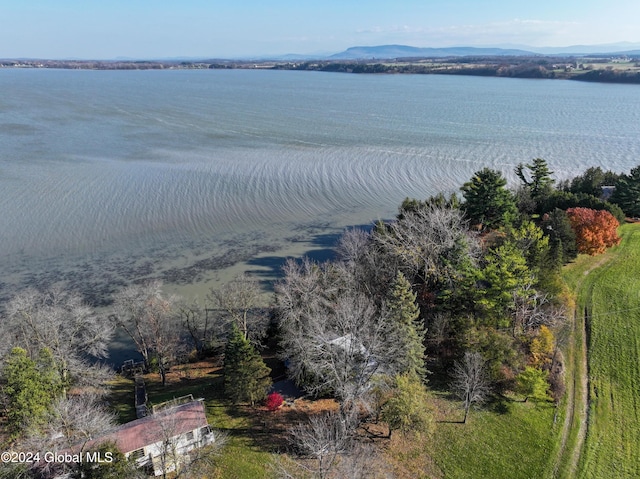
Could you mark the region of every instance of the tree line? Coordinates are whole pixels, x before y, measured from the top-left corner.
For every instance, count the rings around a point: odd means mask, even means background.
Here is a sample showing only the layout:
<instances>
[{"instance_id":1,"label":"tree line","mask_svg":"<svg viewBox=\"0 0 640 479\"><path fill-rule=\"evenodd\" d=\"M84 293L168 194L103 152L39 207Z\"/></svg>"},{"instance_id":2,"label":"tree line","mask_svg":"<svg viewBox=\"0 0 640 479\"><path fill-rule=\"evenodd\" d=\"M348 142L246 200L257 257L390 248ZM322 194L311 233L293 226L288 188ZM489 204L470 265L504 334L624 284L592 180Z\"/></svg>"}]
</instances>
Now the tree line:
<instances>
[{"instance_id":1,"label":"tree line","mask_svg":"<svg viewBox=\"0 0 640 479\"><path fill-rule=\"evenodd\" d=\"M164 384L168 370L176 363L213 355L224 357L224 391L231 402L257 404L265 399L273 381L260 353L267 341L278 350L291 379L311 396L331 395L341 404L338 411L290 430L301 454L316 454L320 477L325 477L359 446L355 431L364 421L384 421L390 437L394 431L428 433L434 425L428 398L428 384L446 385L460 399L465 423L472 407L507 392L541 400L559 400L563 393L560 346L566 314L566 295L558 275L561 267L581 253L598 254L619 241L615 229L625 217L640 217L640 166L623 175L593 167L571 180L556 182L545 159L518 165L514 172L521 183L510 191L501 172L483 167L460 187L460 196L439 194L423 200L406 198L393 221L377 223L371 230L347 229L336 245L336 260L318 263L307 258L286 261L270 307L265 307L259 282L243 274L216 291L212 290L203 305L163 293L160 281L135 284L115 294L111 310L101 315L78 295L57 289L20 292L3 307L0 337L2 419L5 444L58 449L89 441L115 426L115 418L103 401L112 372L94 360L106 357L108 345L117 327L130 336L148 369L159 374ZM336 433L322 439L322 427L329 427Z\"/></svg>"},{"instance_id":2,"label":"tree line","mask_svg":"<svg viewBox=\"0 0 640 479\"><path fill-rule=\"evenodd\" d=\"M610 67L598 68L589 65L583 70L574 69L572 65L585 60L572 57L498 57L453 57L424 59L416 58L389 59L385 61L365 60L354 60L350 61L332 60L307 61L294 63L278 63L270 68L280 70L297 70L365 74L440 74L546 79L566 79L595 82L640 84L640 72L631 69L625 70ZM595 63L601 63L603 59L590 59Z\"/></svg>"}]
</instances>

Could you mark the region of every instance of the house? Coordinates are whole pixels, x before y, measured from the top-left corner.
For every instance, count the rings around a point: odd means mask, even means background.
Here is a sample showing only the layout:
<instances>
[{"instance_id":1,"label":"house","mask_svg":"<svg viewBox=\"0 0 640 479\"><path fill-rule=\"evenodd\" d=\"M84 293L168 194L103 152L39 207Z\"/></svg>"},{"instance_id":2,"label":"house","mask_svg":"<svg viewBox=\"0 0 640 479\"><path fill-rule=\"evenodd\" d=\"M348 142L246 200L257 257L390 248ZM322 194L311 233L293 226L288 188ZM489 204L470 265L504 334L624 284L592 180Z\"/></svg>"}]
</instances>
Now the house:
<instances>
[{"instance_id":1,"label":"house","mask_svg":"<svg viewBox=\"0 0 640 479\"><path fill-rule=\"evenodd\" d=\"M133 458L140 468L144 468L156 476L176 470L182 460L188 457L189 452L215 442L215 437L207 421L204 404L200 399L183 404L166 408L158 412L122 425L114 431L96 440L95 443L114 442L119 450L128 458Z\"/></svg>"},{"instance_id":2,"label":"house","mask_svg":"<svg viewBox=\"0 0 640 479\"><path fill-rule=\"evenodd\" d=\"M355 361L354 364L361 369L359 374L364 375L370 375L378 369L379 365L375 358L369 352L365 346L356 338L351 333L329 340L328 344L340 351L348 357L354 358L359 357L361 361Z\"/></svg>"}]
</instances>

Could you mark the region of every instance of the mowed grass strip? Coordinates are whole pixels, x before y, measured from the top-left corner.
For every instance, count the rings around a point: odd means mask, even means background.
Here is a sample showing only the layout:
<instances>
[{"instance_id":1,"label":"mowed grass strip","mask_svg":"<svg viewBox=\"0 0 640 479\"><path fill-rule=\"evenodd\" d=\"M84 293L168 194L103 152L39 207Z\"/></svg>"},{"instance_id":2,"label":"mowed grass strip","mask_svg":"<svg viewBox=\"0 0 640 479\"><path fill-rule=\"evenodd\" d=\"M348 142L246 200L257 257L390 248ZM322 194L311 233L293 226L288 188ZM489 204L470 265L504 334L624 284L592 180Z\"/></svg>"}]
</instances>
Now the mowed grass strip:
<instances>
[{"instance_id":1,"label":"mowed grass strip","mask_svg":"<svg viewBox=\"0 0 640 479\"><path fill-rule=\"evenodd\" d=\"M621 244L607 253L613 257L602 266L590 269L586 266L588 261L569 272L568 281L577 285L577 312L586 316L588 336L589 410L587 436L579 463L578 478L625 478L640 477L640 353L640 225L625 225L619 229L623 240ZM593 258L593 265L598 266L598 258ZM580 281L579 274L584 275Z\"/></svg>"}]
</instances>

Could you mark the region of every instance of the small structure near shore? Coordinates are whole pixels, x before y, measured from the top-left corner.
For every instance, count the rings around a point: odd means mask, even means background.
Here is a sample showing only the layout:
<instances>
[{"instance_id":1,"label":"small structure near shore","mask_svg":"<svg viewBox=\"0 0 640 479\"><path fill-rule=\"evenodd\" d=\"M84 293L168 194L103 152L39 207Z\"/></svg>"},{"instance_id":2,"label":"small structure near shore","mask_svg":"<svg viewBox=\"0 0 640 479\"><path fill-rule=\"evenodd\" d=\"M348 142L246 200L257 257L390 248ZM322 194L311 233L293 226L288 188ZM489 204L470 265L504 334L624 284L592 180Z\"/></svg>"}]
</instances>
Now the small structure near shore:
<instances>
[{"instance_id":1,"label":"small structure near shore","mask_svg":"<svg viewBox=\"0 0 640 479\"><path fill-rule=\"evenodd\" d=\"M121 374L126 377L134 377L137 375L145 374L147 371L146 365L145 365L144 361L139 361L137 362L132 359L128 359L130 360L125 360L123 364L120 369Z\"/></svg>"}]
</instances>

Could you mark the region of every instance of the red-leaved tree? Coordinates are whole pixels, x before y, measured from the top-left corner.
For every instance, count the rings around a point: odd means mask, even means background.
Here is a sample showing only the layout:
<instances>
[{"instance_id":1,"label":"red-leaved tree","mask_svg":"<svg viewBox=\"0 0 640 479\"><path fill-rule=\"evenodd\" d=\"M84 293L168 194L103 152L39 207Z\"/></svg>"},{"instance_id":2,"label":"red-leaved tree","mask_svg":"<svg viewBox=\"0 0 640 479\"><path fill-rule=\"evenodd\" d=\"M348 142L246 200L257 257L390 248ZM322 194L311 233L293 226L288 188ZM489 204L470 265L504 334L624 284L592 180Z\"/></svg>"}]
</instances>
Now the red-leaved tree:
<instances>
[{"instance_id":1,"label":"red-leaved tree","mask_svg":"<svg viewBox=\"0 0 640 479\"><path fill-rule=\"evenodd\" d=\"M596 210L585 208L577 207L567 209L567 214L573 229L576 235L576 243L578 252L593 255L601 254L609 247L619 244L621 240L617 233L619 222L612 214L604 210Z\"/></svg>"}]
</instances>

